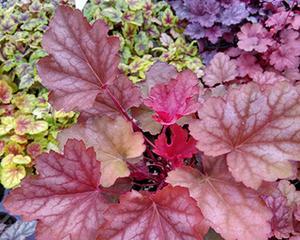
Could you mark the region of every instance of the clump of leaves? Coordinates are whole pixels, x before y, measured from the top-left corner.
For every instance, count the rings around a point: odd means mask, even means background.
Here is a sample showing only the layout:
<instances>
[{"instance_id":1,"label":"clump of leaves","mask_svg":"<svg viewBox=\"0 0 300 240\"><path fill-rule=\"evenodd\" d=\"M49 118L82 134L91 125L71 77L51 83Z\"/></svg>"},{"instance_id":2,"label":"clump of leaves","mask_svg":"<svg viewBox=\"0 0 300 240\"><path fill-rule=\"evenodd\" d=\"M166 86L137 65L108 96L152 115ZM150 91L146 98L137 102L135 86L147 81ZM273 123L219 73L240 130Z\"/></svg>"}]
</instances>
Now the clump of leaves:
<instances>
[{"instance_id":1,"label":"clump of leaves","mask_svg":"<svg viewBox=\"0 0 300 240\"><path fill-rule=\"evenodd\" d=\"M247 82L252 81L261 84L271 84L283 81L288 81L295 84L300 78L299 66L300 62L300 41L299 10L295 1L290 3L290 7L276 7L275 3L269 4L270 11L268 15L260 21L256 23L245 23L237 34L237 42L236 46L231 48L224 52L217 53L212 59L205 70L203 81L205 85L211 87L214 95L223 95L228 87L232 87L235 83Z\"/></svg>"},{"instance_id":2,"label":"clump of leaves","mask_svg":"<svg viewBox=\"0 0 300 240\"><path fill-rule=\"evenodd\" d=\"M62 128L75 121L76 115L72 113L54 112L48 102L48 95L46 89L42 88L38 82L40 81L36 71L36 61L47 54L41 47L41 42L42 36L47 27L49 19L52 15L56 6L58 5L58 1L9 1L0 6L0 106L0 153L1 159L0 176L0 182L7 188L11 188L16 187L25 176L32 173L36 157L44 151L52 149L57 146L56 137L58 129Z\"/></svg>"},{"instance_id":3,"label":"clump of leaves","mask_svg":"<svg viewBox=\"0 0 300 240\"><path fill-rule=\"evenodd\" d=\"M17 90L16 85L6 76L0 76L0 119L1 123L0 128L0 157L1 155L0 179L5 188L12 188L18 185L22 179L26 176L26 173L31 173L36 157L46 150L54 149L57 145L56 140L58 130L71 124L76 120L76 115L74 112L66 113L53 111L48 101L48 94L45 90L41 90L36 96L34 92Z\"/></svg>"},{"instance_id":4,"label":"clump of leaves","mask_svg":"<svg viewBox=\"0 0 300 240\"><path fill-rule=\"evenodd\" d=\"M217 44L221 39L225 38L225 41L231 39L238 25L248 18L249 18L254 9L250 4L251 0L212 0L208 1L194 0L170 0L170 2L180 20L184 20L187 24L185 32L188 35L193 39L201 40L201 45Z\"/></svg>"},{"instance_id":5,"label":"clump of leaves","mask_svg":"<svg viewBox=\"0 0 300 240\"><path fill-rule=\"evenodd\" d=\"M189 36L194 40L198 40L200 49L205 63L208 63L213 55L218 51L224 51L231 47L236 47L238 42L240 49L246 48L248 52L254 50L261 53L265 52L266 48L272 45L269 39L270 35L277 36L279 29L287 29L286 23L290 23L288 19L299 14L299 1L293 0L286 1L282 0L274 1L264 0L260 1L252 0L215 0L209 1L187 0L170 0L170 3L174 9L178 18L182 21L182 25L186 26L185 34ZM278 57L274 53L273 59ZM294 26L298 24L295 19ZM281 50L277 55L283 54ZM267 29L272 31L269 34ZM254 44L257 46L250 46ZM289 63L282 63L284 65ZM242 32L238 34L242 29Z\"/></svg>"},{"instance_id":6,"label":"clump of leaves","mask_svg":"<svg viewBox=\"0 0 300 240\"><path fill-rule=\"evenodd\" d=\"M168 3L161 1L157 2L150 0L139 0L135 1L129 0L119 0L115 1L107 0L101 1L93 0L86 5L84 12L89 21L93 21L97 19L102 19L108 24L111 34L118 36L121 42L121 49L122 59L119 67L126 73L133 82L138 82L145 79L145 74L152 64L158 60L172 64L180 71L186 69L190 69L197 73L199 77L203 74L201 61L198 55L197 42L188 43L182 34L182 29L178 24L178 20L171 9Z\"/></svg>"},{"instance_id":7,"label":"clump of leaves","mask_svg":"<svg viewBox=\"0 0 300 240\"><path fill-rule=\"evenodd\" d=\"M30 87L34 84L40 82L40 80L36 72L36 61L47 54L41 47L42 36L47 27L49 20L53 14L55 9L59 2L64 2L57 0L48 0L44 1L36 0L21 1L11 0L0 6L0 74L9 74L12 80L17 84L20 89L26 89Z\"/></svg>"},{"instance_id":8,"label":"clump of leaves","mask_svg":"<svg viewBox=\"0 0 300 240\"><path fill-rule=\"evenodd\" d=\"M37 220L37 239L94 239L173 239L202 239L211 227L225 239L266 240L271 237L299 237L299 194L288 181L296 178L298 161L300 161L300 92L298 87L286 81L269 84L246 83L236 88L229 88L223 97L210 97L201 87L195 73L188 70L178 73L171 65L158 63L152 67L157 70L148 72L146 81L136 86L118 69L120 41L117 36L108 36L109 27L100 19L91 26L79 11L62 5L57 11L43 40L43 46L49 55L38 62L38 71L44 84L51 92L49 100L57 110L80 111L80 122L59 134L61 149L60 153L52 151L39 156L35 166L39 176L29 176L22 182L22 186L12 191L5 200L5 207L13 213L22 215L26 220ZM225 79L230 80L234 73Z\"/></svg>"}]
</instances>

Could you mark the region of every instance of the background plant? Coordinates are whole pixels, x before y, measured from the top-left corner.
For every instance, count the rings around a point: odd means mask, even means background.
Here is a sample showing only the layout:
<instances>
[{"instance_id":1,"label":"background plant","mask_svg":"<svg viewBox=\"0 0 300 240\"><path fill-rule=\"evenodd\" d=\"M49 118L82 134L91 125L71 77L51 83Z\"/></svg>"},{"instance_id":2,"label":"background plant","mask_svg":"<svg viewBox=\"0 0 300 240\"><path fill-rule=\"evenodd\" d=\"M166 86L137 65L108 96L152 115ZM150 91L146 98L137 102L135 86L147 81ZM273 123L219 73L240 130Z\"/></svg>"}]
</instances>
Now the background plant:
<instances>
[{"instance_id":1,"label":"background plant","mask_svg":"<svg viewBox=\"0 0 300 240\"><path fill-rule=\"evenodd\" d=\"M122 60L119 67L126 73L133 82L138 82L145 79L145 74L152 64L158 60L172 64L179 70L190 69L197 73L199 77L203 75L201 59L198 55L197 42L188 43L182 34L183 29L178 23L178 19L175 15L169 4L163 1L141 0L136 1L126 0L121 0L113 1L107 0L101 1L93 0L84 7L84 13L88 20L92 22L98 19L104 19L110 28L110 33L120 37L121 43L121 48Z\"/></svg>"},{"instance_id":2,"label":"background plant","mask_svg":"<svg viewBox=\"0 0 300 240\"><path fill-rule=\"evenodd\" d=\"M1 179L1 183L7 188L11 188L16 187L27 174L32 174L32 167L35 163L36 157L43 152L56 147L56 137L58 130L74 122L75 118L75 113L69 113L55 112L48 102L48 93L41 85L36 69L36 62L42 57L46 55L41 46L41 42L42 36L55 9L59 1L8 1L1 4L0 9L0 119L1 123L0 132Z\"/></svg>"},{"instance_id":3,"label":"background plant","mask_svg":"<svg viewBox=\"0 0 300 240\"><path fill-rule=\"evenodd\" d=\"M300 90L293 82L277 80L271 83L242 81L236 76L228 55L220 52L212 62L220 64L228 63L228 71L211 65L209 72L220 71L224 76L224 83L235 82L235 87L229 87L221 97L211 97L207 92L207 87L201 85L196 74L190 70L176 71L172 65L158 62L147 72L146 81L136 86L119 70L120 56L120 41L118 37L109 35L109 28L101 19L90 25L80 12L61 5L43 38L43 46L49 55L39 60L38 69L43 84L51 91L49 100L56 109L80 111L80 122L59 134L60 152L50 151L39 156L36 164L37 176L29 176L22 182L22 186L13 190L4 201L5 207L29 220L37 220L37 239L47 239L50 233L54 239L72 238L103 239L153 239L202 239L210 226L225 239L266 240L273 237L280 239L284 238L297 239L300 233L298 228L300 199L298 192L292 183L297 180L300 157L300 124ZM139 111L143 117L136 117L135 111ZM76 221L71 221L76 216Z\"/></svg>"}]
</instances>

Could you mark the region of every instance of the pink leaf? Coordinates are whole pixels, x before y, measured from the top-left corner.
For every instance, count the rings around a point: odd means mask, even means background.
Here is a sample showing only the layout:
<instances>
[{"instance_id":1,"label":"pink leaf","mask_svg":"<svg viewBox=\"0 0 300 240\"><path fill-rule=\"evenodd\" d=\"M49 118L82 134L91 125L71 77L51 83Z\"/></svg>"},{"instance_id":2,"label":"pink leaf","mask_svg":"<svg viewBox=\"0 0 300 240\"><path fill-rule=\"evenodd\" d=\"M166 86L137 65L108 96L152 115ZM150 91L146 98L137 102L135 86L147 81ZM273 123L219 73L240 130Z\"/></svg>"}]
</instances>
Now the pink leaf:
<instances>
[{"instance_id":1,"label":"pink leaf","mask_svg":"<svg viewBox=\"0 0 300 240\"><path fill-rule=\"evenodd\" d=\"M261 67L257 62L257 59L251 54L247 53L243 53L239 58L238 56L236 63L238 68L239 74L240 77L244 77L247 75L253 78L254 75L262 72L263 71Z\"/></svg>"},{"instance_id":2,"label":"pink leaf","mask_svg":"<svg viewBox=\"0 0 300 240\"><path fill-rule=\"evenodd\" d=\"M237 35L239 39L238 46L239 48L244 50L250 52L254 50L261 53L266 52L268 48L269 45L270 47L273 43L272 39L268 36L268 32L267 31L261 24L257 23L251 24L253 23L247 23L241 27L241 31Z\"/></svg>"},{"instance_id":3,"label":"pink leaf","mask_svg":"<svg viewBox=\"0 0 300 240\"><path fill-rule=\"evenodd\" d=\"M195 74L189 70L185 70L184 72L178 73L176 77L170 80L168 83L164 84L164 83L155 85L151 90L148 98L144 100L145 105L151 108L156 112L155 119L162 124L167 125L171 125L175 123L177 119L181 118L183 116L196 112L200 104L198 102L198 98L200 90L199 86L199 82Z\"/></svg>"},{"instance_id":4,"label":"pink leaf","mask_svg":"<svg viewBox=\"0 0 300 240\"><path fill-rule=\"evenodd\" d=\"M59 6L48 30L43 37L43 47L50 55L40 60L38 64L38 71L44 86L51 90L50 99L55 108L66 110L75 110L95 114L100 114L115 115L118 111L116 105L115 98L124 109L140 104L140 96L137 87L133 86L131 82L119 72L118 67L120 60L119 53L120 43L118 37L107 37L108 28L102 20L98 20L91 26L83 16L81 12L65 6Z\"/></svg>"},{"instance_id":5,"label":"pink leaf","mask_svg":"<svg viewBox=\"0 0 300 240\"><path fill-rule=\"evenodd\" d=\"M215 84L222 83L234 80L237 76L238 75L236 65L234 61L230 60L229 56L225 54L220 52L215 55L211 61L208 67L206 68L205 73L203 80L204 80L205 84L211 87L215 85Z\"/></svg>"},{"instance_id":6,"label":"pink leaf","mask_svg":"<svg viewBox=\"0 0 300 240\"><path fill-rule=\"evenodd\" d=\"M299 58L300 53L299 51L295 51L295 49L286 44L282 44L271 53L270 58L270 62L274 67L277 70L282 71L288 69L297 69L300 63L300 56Z\"/></svg>"},{"instance_id":7,"label":"pink leaf","mask_svg":"<svg viewBox=\"0 0 300 240\"><path fill-rule=\"evenodd\" d=\"M157 140L155 142L155 147L153 150L155 153L168 160L172 163L173 167L179 167L183 165L183 160L186 158L190 158L198 151L196 148L196 140L188 136L188 132L176 124L171 126L170 127L171 135L170 139L171 139L170 143L169 143L165 132L158 136Z\"/></svg>"},{"instance_id":8,"label":"pink leaf","mask_svg":"<svg viewBox=\"0 0 300 240\"><path fill-rule=\"evenodd\" d=\"M206 157L203 159L204 173L190 167L179 168L170 172L166 181L174 186L178 186L187 187L191 195L196 201L204 217L215 231L221 234L224 239L229 240L243 239L244 240L266 240L270 232L270 225L268 222L272 215L262 200L255 191L246 187L242 184L235 181L226 169L226 164L224 156L215 159Z\"/></svg>"},{"instance_id":9,"label":"pink leaf","mask_svg":"<svg viewBox=\"0 0 300 240\"><path fill-rule=\"evenodd\" d=\"M228 153L227 158L227 163L231 172L237 181L241 181L247 186L257 189L263 180L270 181L274 181L278 178L287 178L293 174L292 164L288 160L300 161L300 98L298 90L286 82L280 82L275 85L266 86L264 91L260 90L258 85L254 84L248 84L243 86L239 89L230 89L226 99L214 98L208 99L198 113L200 120L194 122L190 124L191 135L198 141L197 146L199 150L204 151L205 155L216 156Z\"/></svg>"},{"instance_id":10,"label":"pink leaf","mask_svg":"<svg viewBox=\"0 0 300 240\"><path fill-rule=\"evenodd\" d=\"M274 73L276 72L270 71L266 71L262 73L258 72L257 73L253 75L253 81L254 81L262 85L270 84L274 84L278 82L280 82L287 81L288 79L281 75Z\"/></svg>"},{"instance_id":11,"label":"pink leaf","mask_svg":"<svg viewBox=\"0 0 300 240\"><path fill-rule=\"evenodd\" d=\"M103 221L102 215L108 204L106 202L99 189L100 171L99 173L100 164L96 159L95 151L92 148L86 149L83 143L76 140L69 140L65 146L63 155L53 152L47 153L40 155L37 161L36 166L39 175L29 177L22 182L22 187L14 190L9 194L4 203L5 207L14 214L22 215L26 221L38 220L37 229L37 239L44 240L64 239L68 237L71 239L95 239L97 230L99 226Z\"/></svg>"},{"instance_id":12,"label":"pink leaf","mask_svg":"<svg viewBox=\"0 0 300 240\"><path fill-rule=\"evenodd\" d=\"M105 225L99 229L99 235L98 239L121 240L139 240L143 239L168 240L181 240L183 239L198 240L202 239L195 227L200 223L204 221L201 212L197 206L195 200L190 197L188 192L185 188L168 186L152 195L148 193L143 194L136 192L127 193L126 195L122 196L118 205L112 205L105 213L105 217L107 221Z\"/></svg>"},{"instance_id":13,"label":"pink leaf","mask_svg":"<svg viewBox=\"0 0 300 240\"><path fill-rule=\"evenodd\" d=\"M168 64L164 62L155 62L151 67L146 74L146 79L144 82L140 83L144 97L148 97L152 88L153 87L158 84L164 84L168 83L171 79L176 77L177 73L177 72L176 68L172 65Z\"/></svg>"},{"instance_id":14,"label":"pink leaf","mask_svg":"<svg viewBox=\"0 0 300 240\"><path fill-rule=\"evenodd\" d=\"M269 18L266 22L266 26L271 27L272 27L277 31L279 31L283 29L287 23L288 21L289 23L291 17L292 17L290 12L286 11L278 11L280 12L276 13L269 17Z\"/></svg>"}]
</instances>

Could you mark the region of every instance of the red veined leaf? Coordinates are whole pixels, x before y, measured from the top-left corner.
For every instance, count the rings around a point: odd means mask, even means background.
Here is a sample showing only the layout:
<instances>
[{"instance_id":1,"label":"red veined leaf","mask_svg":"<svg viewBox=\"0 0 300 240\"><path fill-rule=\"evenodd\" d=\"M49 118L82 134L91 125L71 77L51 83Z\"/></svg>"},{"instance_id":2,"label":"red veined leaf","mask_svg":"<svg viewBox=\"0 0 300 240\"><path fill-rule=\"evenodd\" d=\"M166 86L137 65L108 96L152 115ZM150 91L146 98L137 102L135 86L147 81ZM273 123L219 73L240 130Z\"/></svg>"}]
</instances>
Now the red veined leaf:
<instances>
[{"instance_id":1,"label":"red veined leaf","mask_svg":"<svg viewBox=\"0 0 300 240\"><path fill-rule=\"evenodd\" d=\"M102 224L103 220L102 215L108 204L103 196L99 187L100 175L100 162L96 160L96 154L92 148L87 149L82 141L73 140L69 140L65 146L63 155L55 152L45 153L39 156L35 166L40 175L27 177L22 183L21 187L12 191L4 201L4 207L14 214L21 215L26 221L38 220L37 229L37 239L42 240L53 240L69 238L70 239L95 239L97 228Z\"/></svg>"},{"instance_id":2,"label":"red veined leaf","mask_svg":"<svg viewBox=\"0 0 300 240\"><path fill-rule=\"evenodd\" d=\"M188 192L185 188L168 186L154 194L146 193L130 192L120 197L120 204L112 205L106 210L105 215L106 222L99 230L99 234L98 239L121 240L140 240L144 239L167 240L180 240L184 239L193 240L197 240L202 239L203 234L207 232L207 228L202 232L195 228L200 228L200 224L204 221L200 210L196 205L195 200L190 197Z\"/></svg>"},{"instance_id":3,"label":"red veined leaf","mask_svg":"<svg viewBox=\"0 0 300 240\"><path fill-rule=\"evenodd\" d=\"M174 186L187 187L191 195L196 201L204 217L215 231L221 234L224 239L229 240L243 239L244 240L266 240L271 230L268 222L272 216L270 211L256 192L240 183L237 183L226 169L226 163L223 155L217 158L204 157L203 162L205 173L204 174L197 170L190 167L177 168L169 173L166 181Z\"/></svg>"},{"instance_id":4,"label":"red veined leaf","mask_svg":"<svg viewBox=\"0 0 300 240\"><path fill-rule=\"evenodd\" d=\"M42 79L42 84L51 90L50 101L58 110L63 109L64 111L75 110L92 114L100 114L115 115L118 111L120 107L127 109L132 106L138 106L140 102L140 94L138 90L126 77L122 75L118 69L118 65L120 61L119 53L120 43L118 37L107 37L108 28L105 23L101 20L96 21L93 25L89 24L80 11L64 6L59 6L48 30L43 37L43 48L48 52L49 56L45 57L38 62L38 72Z\"/></svg>"},{"instance_id":5,"label":"red veined leaf","mask_svg":"<svg viewBox=\"0 0 300 240\"><path fill-rule=\"evenodd\" d=\"M296 226L295 222L297 222L296 218L294 215L297 210L297 205L300 204L300 192L296 190L295 185L291 184L286 180L282 180L277 182L270 186L266 185L261 187L260 190L267 205L272 212L273 216L270 222L272 230L272 235L279 239L285 238L289 238L291 234L300 233Z\"/></svg>"},{"instance_id":6,"label":"red veined leaf","mask_svg":"<svg viewBox=\"0 0 300 240\"><path fill-rule=\"evenodd\" d=\"M179 167L183 165L183 161L185 158L189 158L193 156L198 150L196 148L196 140L188 136L188 132L176 124L170 126L171 134L171 142L169 143L165 132L158 136L157 140L155 142L155 147L153 150L155 153L168 160L171 162L173 167Z\"/></svg>"},{"instance_id":7,"label":"red veined leaf","mask_svg":"<svg viewBox=\"0 0 300 240\"><path fill-rule=\"evenodd\" d=\"M100 182L102 186L109 187L114 184L115 180L120 177L126 177L130 175L130 172L126 162L135 163L139 162L142 158L142 155L145 150L144 140L142 134L143 133L133 131L131 123L120 116L115 119L111 119L107 117L97 118L90 118L86 123L74 125L74 126L61 132L58 137L59 141L62 147L68 139L73 138L84 141L89 146L94 147L97 155L97 160L101 161L101 178ZM99 167L98 171L100 171Z\"/></svg>"},{"instance_id":8,"label":"red veined leaf","mask_svg":"<svg viewBox=\"0 0 300 240\"><path fill-rule=\"evenodd\" d=\"M177 119L181 118L183 116L196 112L199 107L200 103L198 101L199 91L200 93L199 82L196 75L189 70L186 70L178 74L167 83L157 84L151 89L150 94L148 98L144 100L145 105L151 108L156 112L155 119L162 124L166 125L170 125L175 123Z\"/></svg>"},{"instance_id":9,"label":"red veined leaf","mask_svg":"<svg viewBox=\"0 0 300 240\"><path fill-rule=\"evenodd\" d=\"M232 174L237 181L241 181L247 186L257 189L263 180L268 181L274 181L278 178L285 178L293 175L293 167L289 160L300 160L300 99L298 89L285 82L280 82L274 85L265 86L263 92L257 84L248 84L243 86L239 89L230 89L226 99L216 98L211 98L207 100L199 111L199 120L190 124L191 135L198 141L197 147L207 155L216 156L228 153L227 158L227 163Z\"/></svg>"}]
</instances>

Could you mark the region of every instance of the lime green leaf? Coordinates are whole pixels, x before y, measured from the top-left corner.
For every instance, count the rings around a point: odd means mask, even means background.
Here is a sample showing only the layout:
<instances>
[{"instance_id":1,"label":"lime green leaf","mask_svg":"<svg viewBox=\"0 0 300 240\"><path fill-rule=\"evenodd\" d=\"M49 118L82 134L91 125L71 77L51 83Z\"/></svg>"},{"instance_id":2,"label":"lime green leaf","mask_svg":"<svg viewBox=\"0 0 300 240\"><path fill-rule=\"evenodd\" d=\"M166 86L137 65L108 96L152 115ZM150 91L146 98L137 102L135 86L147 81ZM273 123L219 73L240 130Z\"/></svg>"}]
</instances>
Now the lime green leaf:
<instances>
[{"instance_id":1,"label":"lime green leaf","mask_svg":"<svg viewBox=\"0 0 300 240\"><path fill-rule=\"evenodd\" d=\"M144 6L146 2L146 0L126 0L126 1L128 4L130 9L135 11L137 10L141 10Z\"/></svg>"},{"instance_id":2,"label":"lime green leaf","mask_svg":"<svg viewBox=\"0 0 300 240\"><path fill-rule=\"evenodd\" d=\"M12 103L16 105L17 108L21 110L21 112L26 113L31 113L34 109L37 104L37 99L34 95L30 94L18 94L16 95L15 95L12 101Z\"/></svg>"},{"instance_id":3,"label":"lime green leaf","mask_svg":"<svg viewBox=\"0 0 300 240\"><path fill-rule=\"evenodd\" d=\"M13 154L9 154L5 156L1 161L1 166L4 167L8 166L12 164L13 164L13 160L14 156Z\"/></svg>"},{"instance_id":4,"label":"lime green leaf","mask_svg":"<svg viewBox=\"0 0 300 240\"><path fill-rule=\"evenodd\" d=\"M18 143L23 144L27 143L28 140L27 139L25 136L20 136L15 134L11 136L10 139L10 140Z\"/></svg>"},{"instance_id":5,"label":"lime green leaf","mask_svg":"<svg viewBox=\"0 0 300 240\"><path fill-rule=\"evenodd\" d=\"M114 23L118 23L121 22L122 18L122 12L119 10L111 7L109 8L103 9L102 14L103 16L107 17L110 21Z\"/></svg>"},{"instance_id":6,"label":"lime green leaf","mask_svg":"<svg viewBox=\"0 0 300 240\"><path fill-rule=\"evenodd\" d=\"M12 163L19 164L29 164L31 162L31 158L29 156L17 155L15 156L14 156L12 160L14 162Z\"/></svg>"},{"instance_id":7,"label":"lime green leaf","mask_svg":"<svg viewBox=\"0 0 300 240\"><path fill-rule=\"evenodd\" d=\"M175 25L177 21L177 19L175 15L173 13L171 9L167 8L163 13L161 19L162 23L164 27L171 27Z\"/></svg>"},{"instance_id":8,"label":"lime green leaf","mask_svg":"<svg viewBox=\"0 0 300 240\"><path fill-rule=\"evenodd\" d=\"M139 56L141 56L146 52L148 52L149 48L150 41L145 32L140 32L135 38L135 46L134 48L136 52Z\"/></svg>"},{"instance_id":9,"label":"lime green leaf","mask_svg":"<svg viewBox=\"0 0 300 240\"><path fill-rule=\"evenodd\" d=\"M33 63L40 59L41 58L46 56L48 54L42 49L38 49L34 51L31 55L29 60L32 64Z\"/></svg>"},{"instance_id":10,"label":"lime green leaf","mask_svg":"<svg viewBox=\"0 0 300 240\"><path fill-rule=\"evenodd\" d=\"M26 171L24 167L22 166L17 166L12 164L10 165L4 167L6 168L2 168L1 173L1 182L5 188L11 188L15 187L20 184L21 180L26 176Z\"/></svg>"},{"instance_id":11,"label":"lime green leaf","mask_svg":"<svg viewBox=\"0 0 300 240\"><path fill-rule=\"evenodd\" d=\"M7 33L11 33L15 32L15 31L17 28L17 24L11 16L7 16L1 21L0 30Z\"/></svg>"},{"instance_id":12,"label":"lime green leaf","mask_svg":"<svg viewBox=\"0 0 300 240\"><path fill-rule=\"evenodd\" d=\"M1 66L1 68L4 72L8 72L16 66L16 63L14 59L11 59L6 61L5 60L4 65Z\"/></svg>"},{"instance_id":13,"label":"lime green leaf","mask_svg":"<svg viewBox=\"0 0 300 240\"><path fill-rule=\"evenodd\" d=\"M29 5L29 10L32 12L37 13L41 11L42 6L41 4L38 0L34 0L30 6Z\"/></svg>"},{"instance_id":14,"label":"lime green leaf","mask_svg":"<svg viewBox=\"0 0 300 240\"><path fill-rule=\"evenodd\" d=\"M28 88L33 85L34 81L35 83L35 78L31 75L33 74L27 74L20 77L20 79L19 88L22 89Z\"/></svg>"},{"instance_id":15,"label":"lime green leaf","mask_svg":"<svg viewBox=\"0 0 300 240\"><path fill-rule=\"evenodd\" d=\"M46 121L38 120L39 121L32 122L32 123L28 132L28 133L32 135L40 133L46 131L48 128L48 123Z\"/></svg>"},{"instance_id":16,"label":"lime green leaf","mask_svg":"<svg viewBox=\"0 0 300 240\"><path fill-rule=\"evenodd\" d=\"M0 137L2 135L4 135L11 131L15 126L14 122L14 118L9 116L5 117L1 117L0 133Z\"/></svg>"}]
</instances>

